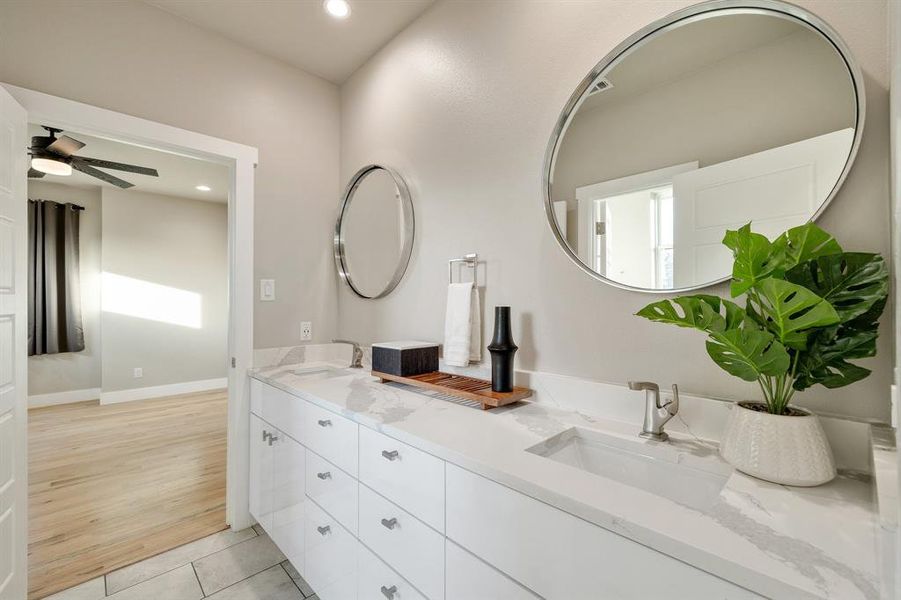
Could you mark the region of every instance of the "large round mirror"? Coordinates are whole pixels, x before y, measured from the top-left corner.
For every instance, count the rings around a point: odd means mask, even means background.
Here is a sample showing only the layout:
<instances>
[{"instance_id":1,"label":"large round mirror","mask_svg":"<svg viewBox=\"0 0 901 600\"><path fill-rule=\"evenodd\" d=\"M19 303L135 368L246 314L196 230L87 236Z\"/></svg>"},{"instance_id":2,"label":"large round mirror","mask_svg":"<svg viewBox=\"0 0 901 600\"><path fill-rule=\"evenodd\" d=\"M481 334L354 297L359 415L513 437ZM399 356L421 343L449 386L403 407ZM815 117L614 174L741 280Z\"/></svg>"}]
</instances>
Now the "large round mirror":
<instances>
[{"instance_id":1,"label":"large round mirror","mask_svg":"<svg viewBox=\"0 0 901 600\"><path fill-rule=\"evenodd\" d=\"M754 230L772 238L819 215L841 185L854 158L863 127L864 103L862 77L843 42L825 23L793 5L767 0L708 2L680 11L632 36L601 61L582 82L563 111L548 149L545 174L545 199L548 218L559 242L569 257L593 277L623 288L655 292L686 291L719 282L730 276L732 256L720 243L726 230L751 222Z\"/></svg>"},{"instance_id":2,"label":"large round mirror","mask_svg":"<svg viewBox=\"0 0 901 600\"><path fill-rule=\"evenodd\" d=\"M411 254L414 230L413 208L409 192L402 178L394 171L384 166L369 165L356 173L349 183L342 200L341 210L336 226L334 243L336 264L339 275L358 296L369 299L380 298L391 292L403 277Z\"/></svg>"}]
</instances>

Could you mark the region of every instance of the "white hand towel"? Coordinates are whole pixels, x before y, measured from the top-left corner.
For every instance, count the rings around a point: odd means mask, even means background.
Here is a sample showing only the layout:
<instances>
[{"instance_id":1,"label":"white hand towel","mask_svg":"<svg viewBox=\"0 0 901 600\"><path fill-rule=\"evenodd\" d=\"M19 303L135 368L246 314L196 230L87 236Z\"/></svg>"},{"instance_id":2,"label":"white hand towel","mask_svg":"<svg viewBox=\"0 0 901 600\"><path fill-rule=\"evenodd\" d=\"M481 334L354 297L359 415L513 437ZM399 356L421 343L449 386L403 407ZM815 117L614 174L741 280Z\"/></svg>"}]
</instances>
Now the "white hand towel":
<instances>
[{"instance_id":1,"label":"white hand towel","mask_svg":"<svg viewBox=\"0 0 901 600\"><path fill-rule=\"evenodd\" d=\"M444 350L444 359L446 364L453 366L465 367L471 362L479 362L481 358L480 313L478 292L473 282L449 284L446 316Z\"/></svg>"}]
</instances>

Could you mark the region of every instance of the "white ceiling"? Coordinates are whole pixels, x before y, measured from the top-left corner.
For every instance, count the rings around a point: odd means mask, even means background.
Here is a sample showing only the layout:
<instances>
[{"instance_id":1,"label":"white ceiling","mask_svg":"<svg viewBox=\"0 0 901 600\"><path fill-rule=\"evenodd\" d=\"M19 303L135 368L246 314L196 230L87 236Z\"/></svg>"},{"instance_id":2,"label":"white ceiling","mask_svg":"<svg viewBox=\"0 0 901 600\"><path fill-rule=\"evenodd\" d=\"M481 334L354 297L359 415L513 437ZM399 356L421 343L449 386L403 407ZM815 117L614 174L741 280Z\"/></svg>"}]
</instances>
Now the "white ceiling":
<instances>
[{"instance_id":1,"label":"white ceiling","mask_svg":"<svg viewBox=\"0 0 901 600\"><path fill-rule=\"evenodd\" d=\"M435 0L348 0L352 12L346 19L335 19L324 12L322 0L144 0L148 3L266 55L282 60L303 70L339 84L346 79L370 57L432 4Z\"/></svg>"},{"instance_id":2,"label":"white ceiling","mask_svg":"<svg viewBox=\"0 0 901 600\"><path fill-rule=\"evenodd\" d=\"M130 190L215 202L227 203L229 174L227 167L215 163L114 141L94 137L66 130L65 134L86 144L76 155L102 159L158 169L159 177L100 169L136 185ZM32 181L44 181L82 187L120 189L106 182L73 170L73 174L69 176L46 175ZM48 134L39 125L29 124L29 137ZM198 185L208 185L212 191L204 192L194 189Z\"/></svg>"}]
</instances>

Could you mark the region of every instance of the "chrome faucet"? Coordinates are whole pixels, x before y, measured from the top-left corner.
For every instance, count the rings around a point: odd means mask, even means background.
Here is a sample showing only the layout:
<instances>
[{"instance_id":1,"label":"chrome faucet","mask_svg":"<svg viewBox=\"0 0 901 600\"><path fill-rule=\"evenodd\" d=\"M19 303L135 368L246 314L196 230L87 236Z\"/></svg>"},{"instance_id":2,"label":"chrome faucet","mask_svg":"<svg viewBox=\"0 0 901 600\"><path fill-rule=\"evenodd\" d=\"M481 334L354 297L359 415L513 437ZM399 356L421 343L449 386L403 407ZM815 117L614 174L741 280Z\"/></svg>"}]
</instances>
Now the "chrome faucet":
<instances>
[{"instance_id":1,"label":"chrome faucet","mask_svg":"<svg viewBox=\"0 0 901 600\"><path fill-rule=\"evenodd\" d=\"M348 340L338 339L333 339L332 343L344 343L352 345L353 349L352 361L348 368L362 368L363 351L360 343Z\"/></svg>"},{"instance_id":2,"label":"chrome faucet","mask_svg":"<svg viewBox=\"0 0 901 600\"><path fill-rule=\"evenodd\" d=\"M678 388L676 384L672 385L673 399L661 405L659 386L652 382L637 382L631 381L627 384L631 390L646 392L646 408L642 431L639 436L658 441L666 441L669 437L663 430L663 426L679 411L679 404Z\"/></svg>"}]
</instances>

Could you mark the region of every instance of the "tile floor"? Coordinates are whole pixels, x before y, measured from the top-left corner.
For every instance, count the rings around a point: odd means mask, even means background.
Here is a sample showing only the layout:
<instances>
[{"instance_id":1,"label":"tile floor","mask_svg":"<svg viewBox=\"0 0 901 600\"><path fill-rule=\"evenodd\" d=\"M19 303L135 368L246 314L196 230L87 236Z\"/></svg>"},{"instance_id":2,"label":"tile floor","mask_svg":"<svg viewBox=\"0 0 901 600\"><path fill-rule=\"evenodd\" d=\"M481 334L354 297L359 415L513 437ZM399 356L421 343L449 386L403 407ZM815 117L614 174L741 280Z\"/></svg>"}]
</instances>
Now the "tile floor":
<instances>
[{"instance_id":1,"label":"tile floor","mask_svg":"<svg viewBox=\"0 0 901 600\"><path fill-rule=\"evenodd\" d=\"M256 527L240 531L225 530L107 574L50 596L46 600L199 600L205 598L212 600L319 600L313 591L262 530Z\"/></svg>"}]
</instances>

